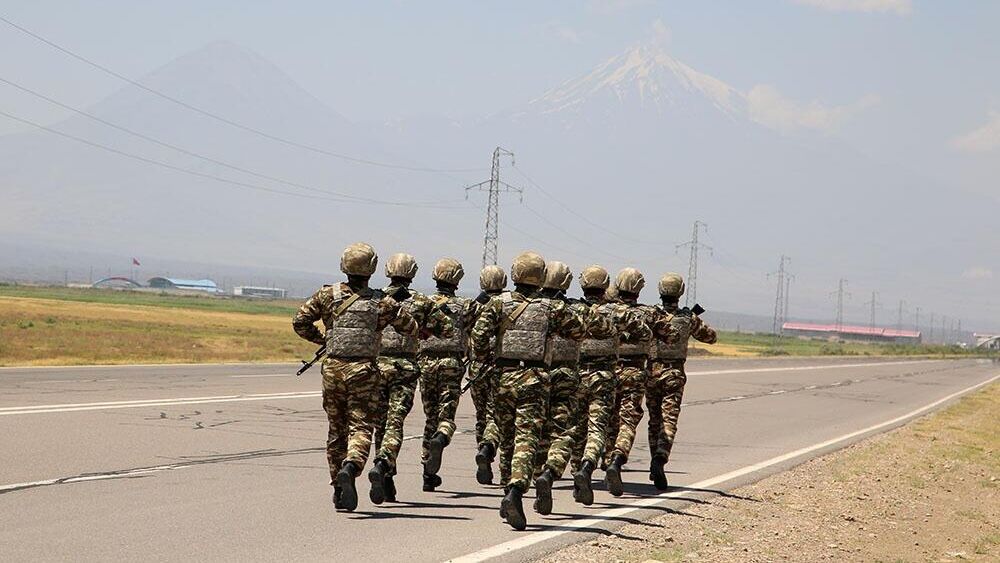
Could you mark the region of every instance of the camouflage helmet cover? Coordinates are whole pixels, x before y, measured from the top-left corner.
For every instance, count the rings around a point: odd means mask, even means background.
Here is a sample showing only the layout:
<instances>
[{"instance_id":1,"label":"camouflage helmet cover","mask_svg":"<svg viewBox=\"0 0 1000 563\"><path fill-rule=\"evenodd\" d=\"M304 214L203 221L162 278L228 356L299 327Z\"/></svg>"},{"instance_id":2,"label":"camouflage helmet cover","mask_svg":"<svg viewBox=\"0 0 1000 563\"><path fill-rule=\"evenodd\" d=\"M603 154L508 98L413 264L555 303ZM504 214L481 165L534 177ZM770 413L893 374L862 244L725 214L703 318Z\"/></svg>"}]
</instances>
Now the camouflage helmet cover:
<instances>
[{"instance_id":1,"label":"camouflage helmet cover","mask_svg":"<svg viewBox=\"0 0 1000 563\"><path fill-rule=\"evenodd\" d=\"M663 275L658 284L658 290L660 295L666 297L680 297L685 291L685 286L684 281L681 275L676 273L671 272Z\"/></svg>"},{"instance_id":2,"label":"camouflage helmet cover","mask_svg":"<svg viewBox=\"0 0 1000 563\"><path fill-rule=\"evenodd\" d=\"M342 272L349 275L370 276L375 272L377 265L378 257L374 248L367 243L359 242L350 245L343 251L340 264L340 268Z\"/></svg>"},{"instance_id":3,"label":"camouflage helmet cover","mask_svg":"<svg viewBox=\"0 0 1000 563\"><path fill-rule=\"evenodd\" d=\"M615 287L619 293L626 293L639 294L645 285L645 281L643 275L635 268L628 267L621 270L618 274L615 281Z\"/></svg>"},{"instance_id":4,"label":"camouflage helmet cover","mask_svg":"<svg viewBox=\"0 0 1000 563\"><path fill-rule=\"evenodd\" d=\"M390 278L399 277L413 280L417 272L418 267L414 257L406 253L398 253L391 256L385 264L385 275Z\"/></svg>"},{"instance_id":5,"label":"camouflage helmet cover","mask_svg":"<svg viewBox=\"0 0 1000 563\"><path fill-rule=\"evenodd\" d=\"M507 275L505 271L497 265L487 265L482 270L480 276L480 286L483 291L501 291L507 286Z\"/></svg>"},{"instance_id":6,"label":"camouflage helmet cover","mask_svg":"<svg viewBox=\"0 0 1000 563\"><path fill-rule=\"evenodd\" d=\"M596 265L592 265L583 269L580 276L580 285L582 289L602 289L606 290L610 284L610 278L608 272L603 267Z\"/></svg>"},{"instance_id":7,"label":"camouflage helmet cover","mask_svg":"<svg viewBox=\"0 0 1000 563\"><path fill-rule=\"evenodd\" d=\"M556 289L564 291L568 289L573 278L572 272L567 264L559 261L551 261L546 264L546 274L543 286L548 289Z\"/></svg>"},{"instance_id":8,"label":"camouflage helmet cover","mask_svg":"<svg viewBox=\"0 0 1000 563\"><path fill-rule=\"evenodd\" d=\"M464 270L460 262L452 258L441 258L435 265L432 275L433 280L443 282L457 286L464 275Z\"/></svg>"},{"instance_id":9,"label":"camouflage helmet cover","mask_svg":"<svg viewBox=\"0 0 1000 563\"><path fill-rule=\"evenodd\" d=\"M545 280L546 274L546 262L542 256L532 251L528 251L520 254L514 260L511 269L511 279L516 283L537 286L542 286Z\"/></svg>"}]
</instances>

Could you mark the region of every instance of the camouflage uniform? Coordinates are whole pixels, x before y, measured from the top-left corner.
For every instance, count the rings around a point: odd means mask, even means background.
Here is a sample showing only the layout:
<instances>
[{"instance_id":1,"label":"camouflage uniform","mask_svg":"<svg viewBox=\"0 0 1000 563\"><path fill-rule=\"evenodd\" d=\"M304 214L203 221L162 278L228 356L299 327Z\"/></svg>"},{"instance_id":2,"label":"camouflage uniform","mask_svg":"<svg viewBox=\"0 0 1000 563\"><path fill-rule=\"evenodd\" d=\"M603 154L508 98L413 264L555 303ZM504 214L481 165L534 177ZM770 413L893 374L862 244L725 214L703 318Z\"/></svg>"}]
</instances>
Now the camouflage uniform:
<instances>
[{"instance_id":1,"label":"camouflage uniform","mask_svg":"<svg viewBox=\"0 0 1000 563\"><path fill-rule=\"evenodd\" d=\"M492 368L492 358L486 361L474 360L470 362L469 373L469 378L474 380L470 387L470 392L476 412L475 432L477 448L489 443L495 451L499 441L499 432L493 414L493 389L496 378L482 372ZM499 292L483 292L476 300L479 311L494 296L499 295Z\"/></svg>"},{"instance_id":2,"label":"camouflage uniform","mask_svg":"<svg viewBox=\"0 0 1000 563\"><path fill-rule=\"evenodd\" d=\"M501 481L509 488L516 488L522 492L527 490L534 472L534 460L543 421L543 411L548 373L545 363L544 344L525 353L517 347L523 341L518 339L532 332L540 332L542 339L553 333L578 340L585 332L585 321L579 314L558 301L524 295L516 290L502 294L485 305L471 332L471 343L477 359L492 353L491 339L501 334L497 360L498 373L494 390L494 412L501 439L500 452ZM540 319L546 326L533 326ZM510 319L520 309L516 319Z\"/></svg>"},{"instance_id":3,"label":"camouflage uniform","mask_svg":"<svg viewBox=\"0 0 1000 563\"><path fill-rule=\"evenodd\" d=\"M649 445L652 457L667 462L673 445L686 379L684 368L687 355L689 337L711 345L717 341L717 332L687 308L678 309L674 303L670 306L658 305L654 313L656 326L670 325L670 335L660 339L659 335L668 331L659 331L651 366L651 371L646 390L646 402L649 413L648 431Z\"/></svg>"},{"instance_id":4,"label":"camouflage uniform","mask_svg":"<svg viewBox=\"0 0 1000 563\"><path fill-rule=\"evenodd\" d=\"M393 473L403 438L403 424L412 407L420 372L416 357L419 344L416 337L407 337L394 333L383 333L382 350L378 363L382 378L380 418L376 424L375 442L376 458L385 459ZM387 294L406 298L401 303L402 308L414 318L422 333L447 338L453 335L454 328L451 319L424 295L412 290L391 286L385 290Z\"/></svg>"},{"instance_id":5,"label":"camouflage uniform","mask_svg":"<svg viewBox=\"0 0 1000 563\"><path fill-rule=\"evenodd\" d=\"M372 439L372 427L380 404L379 389L381 376L376 363L379 346L378 334L390 325L400 334L415 335L418 326L411 316L401 309L399 303L377 290L342 283L337 285L326 285L309 298L294 316L293 328L300 337L327 347L328 354L322 363L323 386L323 405L328 417L327 459L333 481L343 465L350 461L360 469L366 463ZM313 324L320 319L324 324L326 335Z\"/></svg>"},{"instance_id":6,"label":"camouflage uniform","mask_svg":"<svg viewBox=\"0 0 1000 563\"><path fill-rule=\"evenodd\" d=\"M635 439L637 427L643 416L642 402L648 375L648 359L649 349L652 342L652 332L648 326L649 314L648 307L618 300L616 307L620 315L634 314L642 318L644 329L641 334L632 335L629 341L619 342L619 356L614 368L616 383L614 400L606 443L606 462L610 463L613 457L620 456L627 460Z\"/></svg>"},{"instance_id":7,"label":"camouflage uniform","mask_svg":"<svg viewBox=\"0 0 1000 563\"><path fill-rule=\"evenodd\" d=\"M462 378L465 372L466 345L469 332L479 309L473 300L439 291L430 297L451 320L455 326L454 334L446 338L429 338L421 343L418 359L420 370L420 384L421 398L426 419L422 444L422 461L427 462L430 452L430 439L438 432L444 435L450 443L455 431L455 418L461 393Z\"/></svg>"}]
</instances>

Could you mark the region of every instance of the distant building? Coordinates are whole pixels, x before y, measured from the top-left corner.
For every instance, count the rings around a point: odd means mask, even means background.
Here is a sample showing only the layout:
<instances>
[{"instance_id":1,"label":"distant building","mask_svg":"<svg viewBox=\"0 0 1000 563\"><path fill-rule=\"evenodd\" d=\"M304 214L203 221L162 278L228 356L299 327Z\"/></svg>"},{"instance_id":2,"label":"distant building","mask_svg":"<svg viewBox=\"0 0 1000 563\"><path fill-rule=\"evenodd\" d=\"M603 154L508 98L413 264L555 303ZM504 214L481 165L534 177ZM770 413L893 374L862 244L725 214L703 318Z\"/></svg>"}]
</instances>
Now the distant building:
<instances>
[{"instance_id":1,"label":"distant building","mask_svg":"<svg viewBox=\"0 0 1000 563\"><path fill-rule=\"evenodd\" d=\"M197 291L209 293L221 293L216 283L209 279L194 280L162 277L153 277L148 280L149 287L158 289L188 291Z\"/></svg>"},{"instance_id":2,"label":"distant building","mask_svg":"<svg viewBox=\"0 0 1000 563\"><path fill-rule=\"evenodd\" d=\"M792 322L787 322L782 325L782 329L785 334L804 337L882 342L907 343L914 344L921 342L921 333L917 331L900 330L877 327L850 325L820 324Z\"/></svg>"},{"instance_id":3,"label":"distant building","mask_svg":"<svg viewBox=\"0 0 1000 563\"><path fill-rule=\"evenodd\" d=\"M282 299L287 298L287 290L281 288L246 286L238 286L233 288L233 295L236 296L263 298Z\"/></svg>"},{"instance_id":4,"label":"distant building","mask_svg":"<svg viewBox=\"0 0 1000 563\"><path fill-rule=\"evenodd\" d=\"M1000 335L990 334L977 334L973 334L976 340L976 347L989 350L1000 350Z\"/></svg>"}]
</instances>

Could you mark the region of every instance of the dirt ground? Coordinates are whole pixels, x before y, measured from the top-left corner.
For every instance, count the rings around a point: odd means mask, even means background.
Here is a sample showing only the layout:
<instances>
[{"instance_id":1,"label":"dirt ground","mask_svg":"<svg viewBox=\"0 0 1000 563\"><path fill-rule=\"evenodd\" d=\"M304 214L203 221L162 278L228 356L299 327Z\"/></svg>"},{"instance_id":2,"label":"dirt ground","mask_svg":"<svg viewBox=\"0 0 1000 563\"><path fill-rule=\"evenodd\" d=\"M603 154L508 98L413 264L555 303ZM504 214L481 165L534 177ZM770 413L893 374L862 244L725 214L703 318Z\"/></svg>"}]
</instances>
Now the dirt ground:
<instances>
[{"instance_id":1,"label":"dirt ground","mask_svg":"<svg viewBox=\"0 0 1000 563\"><path fill-rule=\"evenodd\" d=\"M542 560L549 563L585 561L696 561L700 562L841 561L893 562L1000 561L1000 384L994 384L945 410L884 434L721 496L683 509L688 515L669 514L644 523L626 525L619 534L572 546Z\"/></svg>"}]
</instances>

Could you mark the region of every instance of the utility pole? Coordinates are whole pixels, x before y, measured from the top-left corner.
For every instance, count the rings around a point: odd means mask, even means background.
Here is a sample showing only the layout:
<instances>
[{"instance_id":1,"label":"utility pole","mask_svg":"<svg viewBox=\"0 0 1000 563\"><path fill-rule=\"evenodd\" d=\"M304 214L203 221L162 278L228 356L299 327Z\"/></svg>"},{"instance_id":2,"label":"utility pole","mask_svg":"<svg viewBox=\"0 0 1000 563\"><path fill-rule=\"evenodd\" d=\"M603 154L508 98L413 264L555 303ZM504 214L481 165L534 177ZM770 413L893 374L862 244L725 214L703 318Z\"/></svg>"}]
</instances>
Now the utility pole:
<instances>
[{"instance_id":1,"label":"utility pole","mask_svg":"<svg viewBox=\"0 0 1000 563\"><path fill-rule=\"evenodd\" d=\"M789 301L790 287L791 281L795 278L795 274L786 274L785 283L784 304L783 317L785 322L787 322L789 317Z\"/></svg>"},{"instance_id":2,"label":"utility pole","mask_svg":"<svg viewBox=\"0 0 1000 563\"><path fill-rule=\"evenodd\" d=\"M915 332L920 332L920 319L921 307L917 306L915 309L915 317L914 328Z\"/></svg>"},{"instance_id":3,"label":"utility pole","mask_svg":"<svg viewBox=\"0 0 1000 563\"><path fill-rule=\"evenodd\" d=\"M497 264L498 256L498 222L499 196L500 192L516 192L523 198L523 189L509 185L500 179L500 162L502 156L509 156L513 165L514 159L514 153L501 147L496 147L493 153L490 179L465 188L467 199L469 190L488 191L488 201L484 240L484 246L482 260L482 266Z\"/></svg>"},{"instance_id":4,"label":"utility pole","mask_svg":"<svg viewBox=\"0 0 1000 563\"><path fill-rule=\"evenodd\" d=\"M791 261L789 257L781 255L779 261L779 267L777 271L773 273L777 278L777 285L773 316L772 325L772 333L776 335L781 334L786 313L785 309L786 277L785 265Z\"/></svg>"},{"instance_id":5,"label":"utility pole","mask_svg":"<svg viewBox=\"0 0 1000 563\"><path fill-rule=\"evenodd\" d=\"M948 345L948 335L946 331L947 319L948 319L947 315L942 315L941 322L941 334L942 344Z\"/></svg>"},{"instance_id":6,"label":"utility pole","mask_svg":"<svg viewBox=\"0 0 1000 563\"><path fill-rule=\"evenodd\" d=\"M675 246L675 251L685 246L690 246L690 258L688 276L686 285L688 289L685 300L685 306L693 306L697 301L697 276L698 252L700 248L704 248L713 253L712 247L699 242L698 238L699 234L699 227L703 229L707 234L707 224L698 220L693 223L692 238L688 241Z\"/></svg>"},{"instance_id":7,"label":"utility pole","mask_svg":"<svg viewBox=\"0 0 1000 563\"><path fill-rule=\"evenodd\" d=\"M935 313L931 311L930 315L929 328L928 342L933 342L934 336L934 329Z\"/></svg>"},{"instance_id":8,"label":"utility pole","mask_svg":"<svg viewBox=\"0 0 1000 563\"><path fill-rule=\"evenodd\" d=\"M878 293L874 290L870 301L865 303L870 305L870 327L872 334L874 334L876 322L876 307L881 304L877 302Z\"/></svg>"},{"instance_id":9,"label":"utility pole","mask_svg":"<svg viewBox=\"0 0 1000 563\"><path fill-rule=\"evenodd\" d=\"M898 333L902 331L903 318L904 304L905 304L904 300L899 300L897 320L897 324L896 329Z\"/></svg>"},{"instance_id":10,"label":"utility pole","mask_svg":"<svg viewBox=\"0 0 1000 563\"><path fill-rule=\"evenodd\" d=\"M848 280L841 278L838 284L838 290L830 294L837 296L836 328L838 333L842 331L843 322L844 298L850 295L846 290Z\"/></svg>"},{"instance_id":11,"label":"utility pole","mask_svg":"<svg viewBox=\"0 0 1000 563\"><path fill-rule=\"evenodd\" d=\"M961 319L958 319L957 323L957 327L956 340L961 342L962 340L963 342L962 329L962 323Z\"/></svg>"}]
</instances>

